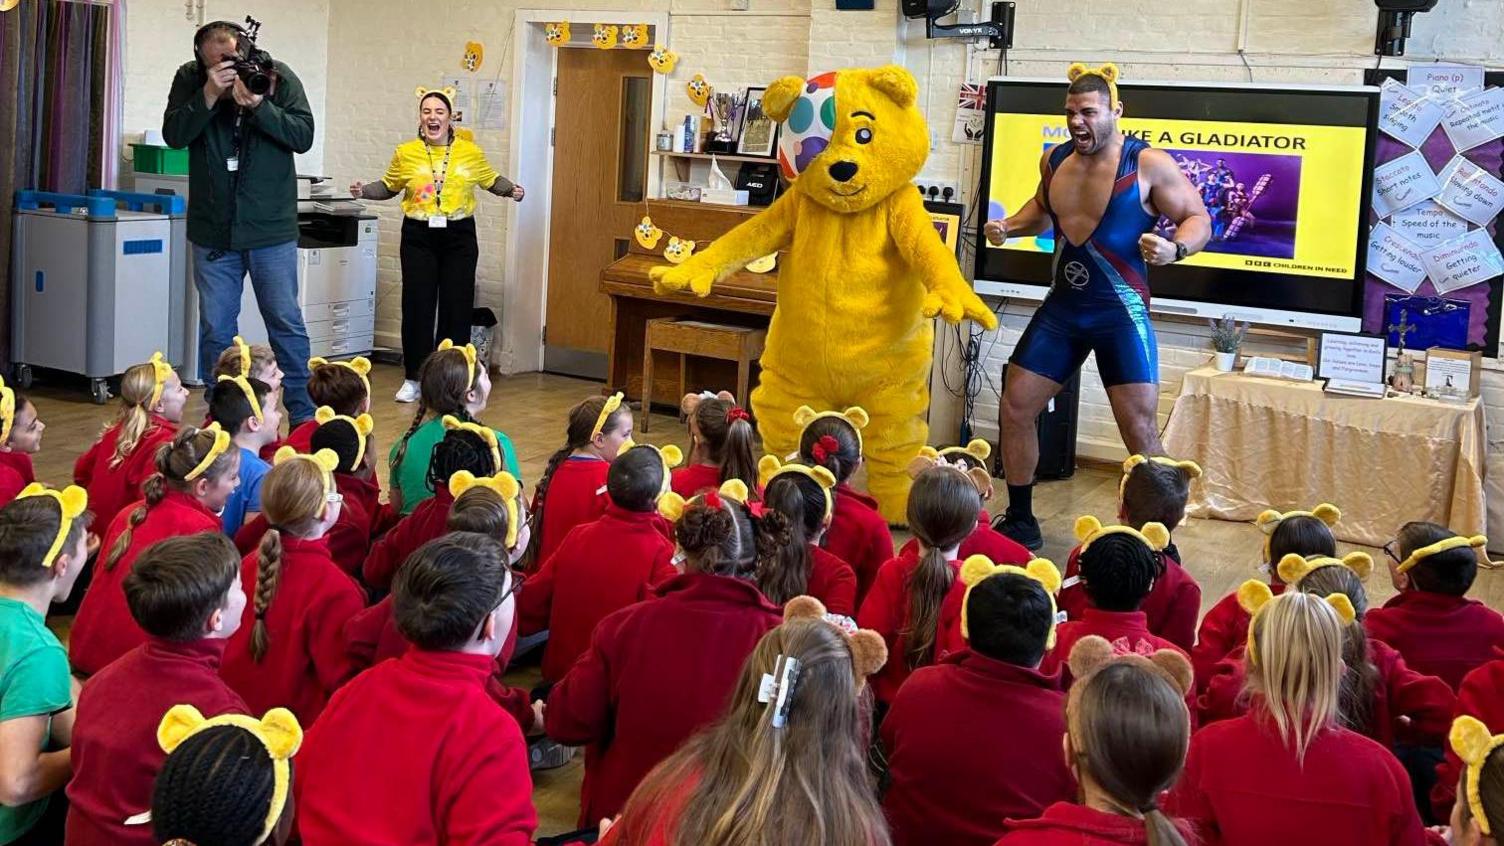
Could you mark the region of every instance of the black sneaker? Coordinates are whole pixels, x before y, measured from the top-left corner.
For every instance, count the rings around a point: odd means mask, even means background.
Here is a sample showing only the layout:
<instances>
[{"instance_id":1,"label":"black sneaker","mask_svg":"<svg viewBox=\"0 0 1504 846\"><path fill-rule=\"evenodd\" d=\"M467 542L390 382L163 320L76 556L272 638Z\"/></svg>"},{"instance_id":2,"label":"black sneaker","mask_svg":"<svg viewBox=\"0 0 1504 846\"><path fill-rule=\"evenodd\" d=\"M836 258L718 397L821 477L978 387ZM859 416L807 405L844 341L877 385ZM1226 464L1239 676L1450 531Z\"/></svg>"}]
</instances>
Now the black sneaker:
<instances>
[{"instance_id":1,"label":"black sneaker","mask_svg":"<svg viewBox=\"0 0 1504 846\"><path fill-rule=\"evenodd\" d=\"M992 528L996 531L1024 546L1031 551L1038 551L1043 545L1043 538L1039 523L1032 514L1018 515L1008 509L993 521Z\"/></svg>"},{"instance_id":2,"label":"black sneaker","mask_svg":"<svg viewBox=\"0 0 1504 846\"><path fill-rule=\"evenodd\" d=\"M529 756L530 770L536 771L553 769L564 766L574 757L574 747L559 744L545 736L533 740L529 746Z\"/></svg>"}]
</instances>

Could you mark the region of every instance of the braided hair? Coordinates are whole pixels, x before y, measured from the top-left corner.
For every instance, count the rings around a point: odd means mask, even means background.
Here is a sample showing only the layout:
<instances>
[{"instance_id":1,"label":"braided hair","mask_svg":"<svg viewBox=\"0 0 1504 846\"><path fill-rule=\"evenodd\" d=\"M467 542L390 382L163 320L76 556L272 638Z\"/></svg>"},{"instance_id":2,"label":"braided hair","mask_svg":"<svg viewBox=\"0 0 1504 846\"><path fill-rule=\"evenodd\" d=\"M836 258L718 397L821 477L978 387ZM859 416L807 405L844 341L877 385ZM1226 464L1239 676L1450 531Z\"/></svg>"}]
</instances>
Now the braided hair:
<instances>
[{"instance_id":1,"label":"braided hair","mask_svg":"<svg viewBox=\"0 0 1504 846\"><path fill-rule=\"evenodd\" d=\"M103 565L105 571L111 571L131 545L133 531L144 522L150 510L161 502L169 489L186 493L193 484L186 478L209 453L216 441L216 434L208 429L182 427L171 443L160 445L155 457L156 472L143 483L144 500L130 513L124 528L106 555ZM231 448L216 458L198 479L218 480L227 473L239 470L240 450Z\"/></svg>"},{"instance_id":2,"label":"braided hair","mask_svg":"<svg viewBox=\"0 0 1504 846\"><path fill-rule=\"evenodd\" d=\"M436 493L447 488L449 479L460 470L466 470L478 478L494 476L504 468L495 465L493 454L490 447L481 436L473 432L461 430L449 430L434 447L428 470L426 483L430 491Z\"/></svg>"},{"instance_id":3,"label":"braided hair","mask_svg":"<svg viewBox=\"0 0 1504 846\"><path fill-rule=\"evenodd\" d=\"M159 842L181 841L199 846L258 846L273 797L275 785L274 763L264 744L253 733L234 725L208 727L187 738L166 757L154 783L151 812L154 835Z\"/></svg>"},{"instance_id":4,"label":"braided hair","mask_svg":"<svg viewBox=\"0 0 1504 846\"><path fill-rule=\"evenodd\" d=\"M309 536L328 508L323 470L310 460L290 460L273 466L264 478L261 496L263 512L270 527L263 535L258 548L256 581L252 602L254 621L251 631L250 653L255 662L261 662L269 648L269 632L266 616L277 592L283 568L283 548L281 535L285 531L301 537Z\"/></svg>"}]
</instances>

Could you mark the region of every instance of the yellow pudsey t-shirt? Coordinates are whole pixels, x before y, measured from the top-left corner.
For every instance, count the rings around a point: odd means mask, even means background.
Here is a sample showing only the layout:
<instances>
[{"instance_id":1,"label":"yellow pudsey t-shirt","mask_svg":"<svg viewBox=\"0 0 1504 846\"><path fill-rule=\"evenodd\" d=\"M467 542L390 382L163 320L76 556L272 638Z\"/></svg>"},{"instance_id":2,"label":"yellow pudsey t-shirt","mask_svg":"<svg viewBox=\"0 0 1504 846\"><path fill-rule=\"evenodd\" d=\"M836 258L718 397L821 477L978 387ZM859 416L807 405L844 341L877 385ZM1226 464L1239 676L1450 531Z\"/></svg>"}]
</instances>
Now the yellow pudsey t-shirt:
<instances>
[{"instance_id":1,"label":"yellow pudsey t-shirt","mask_svg":"<svg viewBox=\"0 0 1504 846\"><path fill-rule=\"evenodd\" d=\"M405 217L423 220L439 214L452 219L472 217L476 207L475 188L490 189L499 175L488 162L482 149L471 140L456 137L451 148L429 146L421 139L413 139L398 146L382 180L389 190L403 192L401 206ZM448 155L447 174L445 170L446 151ZM436 205L436 197L441 198L441 205ZM443 178L440 184L435 176Z\"/></svg>"}]
</instances>

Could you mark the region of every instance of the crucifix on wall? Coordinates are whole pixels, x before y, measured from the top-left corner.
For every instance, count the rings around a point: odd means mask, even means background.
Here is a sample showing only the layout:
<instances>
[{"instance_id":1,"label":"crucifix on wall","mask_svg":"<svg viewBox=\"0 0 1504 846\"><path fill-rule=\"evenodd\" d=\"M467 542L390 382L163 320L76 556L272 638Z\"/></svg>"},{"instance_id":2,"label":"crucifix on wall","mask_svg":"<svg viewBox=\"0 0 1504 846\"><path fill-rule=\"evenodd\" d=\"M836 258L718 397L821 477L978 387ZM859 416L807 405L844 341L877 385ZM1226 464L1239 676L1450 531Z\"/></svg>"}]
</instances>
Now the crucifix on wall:
<instances>
[{"instance_id":1,"label":"crucifix on wall","mask_svg":"<svg viewBox=\"0 0 1504 846\"><path fill-rule=\"evenodd\" d=\"M1401 309L1399 322L1388 324L1386 331L1397 334L1398 341L1396 352L1402 354L1405 350L1405 337L1420 328L1415 324L1407 321L1408 309Z\"/></svg>"}]
</instances>

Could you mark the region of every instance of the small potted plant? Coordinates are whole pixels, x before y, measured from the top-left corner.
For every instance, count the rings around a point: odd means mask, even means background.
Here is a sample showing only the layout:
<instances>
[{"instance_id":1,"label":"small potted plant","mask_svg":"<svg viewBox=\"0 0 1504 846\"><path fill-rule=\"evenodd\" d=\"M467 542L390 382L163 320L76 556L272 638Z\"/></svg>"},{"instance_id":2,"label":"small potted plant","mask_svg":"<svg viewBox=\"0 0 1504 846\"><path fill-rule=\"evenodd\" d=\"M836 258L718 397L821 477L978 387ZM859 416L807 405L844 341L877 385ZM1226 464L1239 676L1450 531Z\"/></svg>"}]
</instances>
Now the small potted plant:
<instances>
[{"instance_id":1,"label":"small potted plant","mask_svg":"<svg viewBox=\"0 0 1504 846\"><path fill-rule=\"evenodd\" d=\"M1231 315L1226 315L1219 320L1208 321L1212 331L1210 337L1211 343L1216 353L1216 369L1222 372L1230 372L1234 369L1238 353L1248 328L1248 323L1239 324Z\"/></svg>"}]
</instances>

